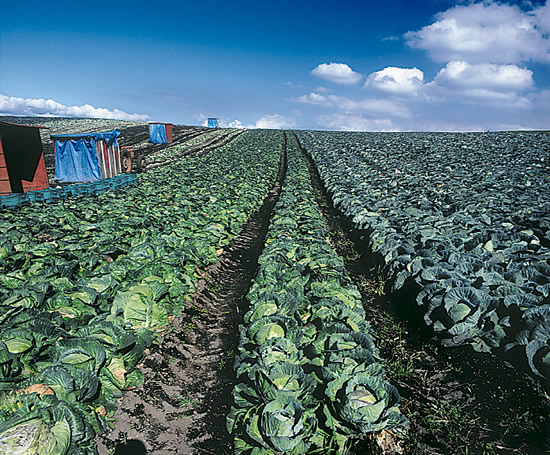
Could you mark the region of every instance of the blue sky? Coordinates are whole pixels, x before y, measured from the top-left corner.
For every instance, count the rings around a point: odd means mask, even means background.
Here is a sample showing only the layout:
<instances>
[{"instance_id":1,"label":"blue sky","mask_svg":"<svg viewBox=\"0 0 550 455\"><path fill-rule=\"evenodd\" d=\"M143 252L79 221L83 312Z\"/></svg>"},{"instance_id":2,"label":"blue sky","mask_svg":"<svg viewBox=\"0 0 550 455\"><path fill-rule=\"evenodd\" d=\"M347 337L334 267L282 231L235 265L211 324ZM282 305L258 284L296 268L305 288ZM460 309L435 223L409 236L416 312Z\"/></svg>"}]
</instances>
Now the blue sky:
<instances>
[{"instance_id":1,"label":"blue sky","mask_svg":"<svg viewBox=\"0 0 550 455\"><path fill-rule=\"evenodd\" d=\"M482 2L441 0L333 1L178 1L150 2L101 0L93 2L55 1L0 2L0 113L14 115L44 115L81 116L162 121L192 125L204 124L207 117L220 117L223 126L380 131L457 131L550 128L550 5L546 1Z\"/></svg>"}]
</instances>

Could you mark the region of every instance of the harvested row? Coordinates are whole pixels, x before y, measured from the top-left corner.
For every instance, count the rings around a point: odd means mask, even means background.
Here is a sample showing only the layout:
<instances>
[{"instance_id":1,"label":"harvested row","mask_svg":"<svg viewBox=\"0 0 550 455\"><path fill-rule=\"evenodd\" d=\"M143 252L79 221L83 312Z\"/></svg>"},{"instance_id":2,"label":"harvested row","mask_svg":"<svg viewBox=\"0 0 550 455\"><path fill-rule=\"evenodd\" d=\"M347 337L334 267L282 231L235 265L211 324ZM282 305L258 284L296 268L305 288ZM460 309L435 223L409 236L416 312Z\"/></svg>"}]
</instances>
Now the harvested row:
<instances>
[{"instance_id":1,"label":"harvested row","mask_svg":"<svg viewBox=\"0 0 550 455\"><path fill-rule=\"evenodd\" d=\"M236 453L289 453L302 454L321 450L325 453L343 453L355 439L365 438L368 433L406 426L406 420L399 411L397 390L384 379L384 371L378 363L378 352L364 316L360 294L347 275L342 262L326 240L326 228L316 204L306 164L294 140L287 144L288 169L282 192L269 227L265 248L260 257L258 273L248 295L250 306L240 330L240 341L235 365L238 384L233 391L234 403L228 419L228 429L234 436Z\"/></svg>"},{"instance_id":2,"label":"harvested row","mask_svg":"<svg viewBox=\"0 0 550 455\"><path fill-rule=\"evenodd\" d=\"M116 399L143 380L138 366L150 345L176 315L181 313L191 298L204 267L216 261L221 248L239 233L247 219L258 207L274 182L280 150L279 132L251 131L232 143L211 153L138 176L138 185L86 198L73 198L49 204L46 210L39 204L0 214L0 300L2 307L0 322L0 389L4 397L0 405L0 452L33 454L45 447L53 453L95 454L94 432L103 432L116 407Z\"/></svg>"},{"instance_id":3,"label":"harvested row","mask_svg":"<svg viewBox=\"0 0 550 455\"><path fill-rule=\"evenodd\" d=\"M472 345L478 351L499 353L503 358L528 371L546 387L550 384L550 278L549 219L550 200L544 188L547 177L543 166L549 156L544 144L549 136L512 134L478 135L425 135L421 137L384 134L365 135L301 132L299 138L314 160L324 184L330 193L335 206L367 235L372 252L380 258L393 291L416 286L416 300L426 323L441 335L446 346Z\"/></svg>"},{"instance_id":4,"label":"harvested row","mask_svg":"<svg viewBox=\"0 0 550 455\"><path fill-rule=\"evenodd\" d=\"M117 130L121 132L119 139L120 146L131 146L136 154L140 154L144 156L149 169L155 167L175 163L184 156L200 152L209 151L216 147L220 147L228 143L239 135L243 130L229 129L209 129L204 127L177 125L172 125L173 136L171 143L161 144L154 144L150 142L149 128L147 122L136 122L120 120L96 119L75 119L48 117L3 117L5 121L21 124L46 126L40 132L44 153L44 158L50 184L56 183L55 177L53 144L49 135L76 134Z\"/></svg>"},{"instance_id":5,"label":"harvested row","mask_svg":"<svg viewBox=\"0 0 550 455\"><path fill-rule=\"evenodd\" d=\"M162 147L147 154L146 159L146 167L148 170L159 166L163 166L179 160L186 156L197 153L198 154L206 153L214 148L223 146L242 134L242 130L212 130L195 134L189 134L185 141L181 141L176 144Z\"/></svg>"}]
</instances>

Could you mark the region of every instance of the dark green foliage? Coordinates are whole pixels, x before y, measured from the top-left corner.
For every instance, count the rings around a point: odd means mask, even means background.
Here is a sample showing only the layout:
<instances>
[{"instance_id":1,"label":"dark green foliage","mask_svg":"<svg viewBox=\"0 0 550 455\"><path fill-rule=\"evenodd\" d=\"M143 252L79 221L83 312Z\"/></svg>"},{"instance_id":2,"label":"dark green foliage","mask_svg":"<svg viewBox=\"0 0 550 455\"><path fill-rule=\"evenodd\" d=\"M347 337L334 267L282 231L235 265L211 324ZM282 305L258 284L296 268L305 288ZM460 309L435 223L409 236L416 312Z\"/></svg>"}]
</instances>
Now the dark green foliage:
<instances>
[{"instance_id":1,"label":"dark green foliage","mask_svg":"<svg viewBox=\"0 0 550 455\"><path fill-rule=\"evenodd\" d=\"M157 339L172 317L180 314L191 297L203 268L217 260L218 252L236 236L249 216L258 207L274 182L280 155L281 134L274 131L250 131L228 145L210 153L139 175L137 185L97 195L73 198L45 205L35 204L20 209L0 212L0 444L1 453L9 453L23 438L29 443L24 453L95 454L94 432L103 432L124 390L138 386L143 378L138 368L148 346Z\"/></svg>"},{"instance_id":2,"label":"dark green foliage","mask_svg":"<svg viewBox=\"0 0 550 455\"><path fill-rule=\"evenodd\" d=\"M256 454L293 453L344 453L354 439L365 437L366 433L405 426L407 421L399 412L397 391L386 382L383 369L377 362L378 353L361 302L361 295L346 273L343 264L326 239L325 224L317 207L305 161L294 141L287 144L288 169L281 194L269 227L265 247L259 259L260 267L248 295L250 309L245 315L235 367L239 383L233 391L234 404L227 420L228 429L233 434L236 453ZM337 380L346 383L356 376L370 378L368 383L377 398L370 412L351 413L345 396L340 406L336 390L331 396L328 386Z\"/></svg>"},{"instance_id":3,"label":"dark green foliage","mask_svg":"<svg viewBox=\"0 0 550 455\"><path fill-rule=\"evenodd\" d=\"M545 378L548 385L548 338L535 328L550 323L550 218L550 194L548 187L549 135L544 133L444 134L380 134L300 132L298 137L313 159L336 207L353 221L356 227L366 232L372 252L380 256L392 290L397 290L411 282L421 288L416 300L427 324L442 335L444 345L455 346L470 343L477 351L509 353L509 358L526 359L535 376Z\"/></svg>"}]
</instances>

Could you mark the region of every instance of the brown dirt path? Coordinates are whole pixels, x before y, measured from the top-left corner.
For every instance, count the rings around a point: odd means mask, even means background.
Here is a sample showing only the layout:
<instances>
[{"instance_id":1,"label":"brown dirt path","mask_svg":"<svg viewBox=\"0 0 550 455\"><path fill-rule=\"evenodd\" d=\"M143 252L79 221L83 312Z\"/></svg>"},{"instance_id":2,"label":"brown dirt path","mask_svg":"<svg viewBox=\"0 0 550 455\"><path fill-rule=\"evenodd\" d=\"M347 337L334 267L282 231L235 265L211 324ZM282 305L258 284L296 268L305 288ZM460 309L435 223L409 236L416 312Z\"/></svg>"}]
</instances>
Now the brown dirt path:
<instances>
[{"instance_id":1,"label":"brown dirt path","mask_svg":"<svg viewBox=\"0 0 550 455\"><path fill-rule=\"evenodd\" d=\"M217 263L209 267L199 282L195 297L182 316L174 321L161 344L153 346L142 367L145 383L140 388L126 393L120 402L113 431L97 440L100 455L133 455L232 454L232 442L225 428L225 417L229 410L234 379L233 366L234 355L238 342L238 327L246 305L245 298L257 268L257 260L262 250L272 210L279 196L286 169L285 139L283 148L276 182L259 209L251 218L235 241L222 252Z\"/></svg>"}]
</instances>

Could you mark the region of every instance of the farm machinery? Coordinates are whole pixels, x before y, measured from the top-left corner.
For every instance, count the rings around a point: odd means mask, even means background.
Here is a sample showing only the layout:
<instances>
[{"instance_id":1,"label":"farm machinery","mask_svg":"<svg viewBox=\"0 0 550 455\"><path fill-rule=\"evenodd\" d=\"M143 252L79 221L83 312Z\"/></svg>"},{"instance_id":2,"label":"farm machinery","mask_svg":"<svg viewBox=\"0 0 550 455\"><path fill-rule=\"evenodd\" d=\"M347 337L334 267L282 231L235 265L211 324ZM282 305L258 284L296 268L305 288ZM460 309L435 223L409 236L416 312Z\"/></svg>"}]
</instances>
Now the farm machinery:
<instances>
[{"instance_id":1,"label":"farm machinery","mask_svg":"<svg viewBox=\"0 0 550 455\"><path fill-rule=\"evenodd\" d=\"M139 152L136 152L132 146L122 146L120 152L121 150L121 162L122 172L127 174L131 173L142 172L145 167L145 159L143 153Z\"/></svg>"}]
</instances>

